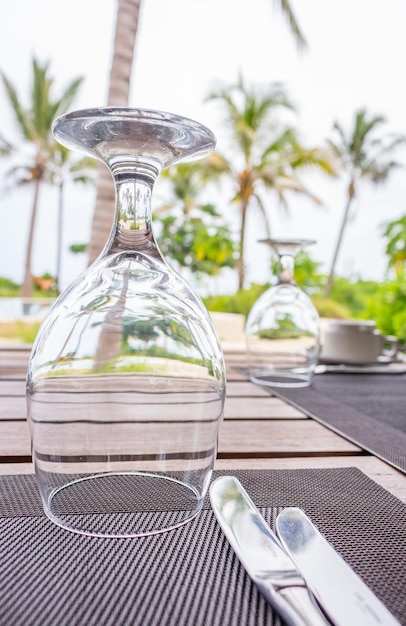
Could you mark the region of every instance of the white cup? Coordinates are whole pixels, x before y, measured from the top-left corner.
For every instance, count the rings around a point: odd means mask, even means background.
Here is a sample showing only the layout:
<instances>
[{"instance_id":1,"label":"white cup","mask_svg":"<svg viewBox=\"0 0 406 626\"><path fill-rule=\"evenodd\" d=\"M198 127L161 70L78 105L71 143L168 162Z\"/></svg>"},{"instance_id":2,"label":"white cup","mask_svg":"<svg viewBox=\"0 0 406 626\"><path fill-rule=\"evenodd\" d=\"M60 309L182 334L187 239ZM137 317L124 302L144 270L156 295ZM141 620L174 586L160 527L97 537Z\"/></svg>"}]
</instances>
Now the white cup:
<instances>
[{"instance_id":1,"label":"white cup","mask_svg":"<svg viewBox=\"0 0 406 626\"><path fill-rule=\"evenodd\" d=\"M320 360L342 363L357 364L375 363L381 360L390 360L396 356L398 348L398 338L391 336L386 336L380 333L376 328L375 322L371 320L366 321L344 320L331 320L325 330L322 348L320 356Z\"/></svg>"}]
</instances>

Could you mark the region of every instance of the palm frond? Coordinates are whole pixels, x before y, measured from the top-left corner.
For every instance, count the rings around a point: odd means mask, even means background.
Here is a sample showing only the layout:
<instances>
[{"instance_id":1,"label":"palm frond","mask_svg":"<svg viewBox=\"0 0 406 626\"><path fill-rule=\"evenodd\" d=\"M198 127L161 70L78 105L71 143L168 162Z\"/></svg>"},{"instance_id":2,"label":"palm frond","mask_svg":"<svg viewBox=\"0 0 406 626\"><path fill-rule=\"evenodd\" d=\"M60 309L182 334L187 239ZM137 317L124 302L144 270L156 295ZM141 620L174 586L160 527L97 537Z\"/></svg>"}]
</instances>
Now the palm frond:
<instances>
[{"instance_id":1,"label":"palm frond","mask_svg":"<svg viewBox=\"0 0 406 626\"><path fill-rule=\"evenodd\" d=\"M324 149L318 147L311 149L296 149L292 154L290 160L290 164L293 169L314 167L327 174L333 176L337 176L337 167L329 152Z\"/></svg>"},{"instance_id":2,"label":"palm frond","mask_svg":"<svg viewBox=\"0 0 406 626\"><path fill-rule=\"evenodd\" d=\"M386 121L385 117L381 115L369 115L366 109L359 109L355 114L353 126L347 133L337 121L333 127L339 137L340 143L328 142L336 157L341 161L342 168L348 172L351 178L358 182L362 177L367 177L374 182L380 182L386 179L391 169L400 166L393 159L387 161L386 156L391 154L406 141L406 137L401 135L393 135L386 137L380 133L376 134L379 129Z\"/></svg>"},{"instance_id":3,"label":"palm frond","mask_svg":"<svg viewBox=\"0 0 406 626\"><path fill-rule=\"evenodd\" d=\"M64 113L68 110L77 94L80 87L83 81L83 77L78 77L70 83L65 89L60 99L55 102L54 107L53 118L59 115Z\"/></svg>"},{"instance_id":4,"label":"palm frond","mask_svg":"<svg viewBox=\"0 0 406 626\"><path fill-rule=\"evenodd\" d=\"M4 156L8 155L12 153L14 149L14 146L7 141L4 137L0 135L0 156Z\"/></svg>"},{"instance_id":5,"label":"palm frond","mask_svg":"<svg viewBox=\"0 0 406 626\"><path fill-rule=\"evenodd\" d=\"M17 122L23 137L29 141L33 140L35 136L29 114L19 101L16 90L10 80L2 73L2 80L9 100Z\"/></svg>"},{"instance_id":6,"label":"palm frond","mask_svg":"<svg viewBox=\"0 0 406 626\"><path fill-rule=\"evenodd\" d=\"M254 196L258 207L262 216L265 228L266 233L266 237L269 238L271 237L271 228L269 216L267 212L264 204L261 197L258 193L254 193Z\"/></svg>"},{"instance_id":7,"label":"palm frond","mask_svg":"<svg viewBox=\"0 0 406 626\"><path fill-rule=\"evenodd\" d=\"M294 14L289 0L273 0L275 8L279 9L287 21L299 51L303 51L307 47L307 43L305 38L300 28L297 20Z\"/></svg>"}]
</instances>

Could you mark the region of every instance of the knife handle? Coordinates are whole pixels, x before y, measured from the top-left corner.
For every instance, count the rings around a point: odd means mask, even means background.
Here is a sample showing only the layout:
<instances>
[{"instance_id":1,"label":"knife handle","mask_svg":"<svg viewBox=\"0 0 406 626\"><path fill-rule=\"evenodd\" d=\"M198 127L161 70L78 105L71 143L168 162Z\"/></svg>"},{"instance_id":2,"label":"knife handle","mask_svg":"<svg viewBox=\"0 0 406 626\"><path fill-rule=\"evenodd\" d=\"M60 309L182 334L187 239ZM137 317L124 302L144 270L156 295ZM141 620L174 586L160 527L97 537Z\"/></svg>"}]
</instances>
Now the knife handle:
<instances>
[{"instance_id":1,"label":"knife handle","mask_svg":"<svg viewBox=\"0 0 406 626\"><path fill-rule=\"evenodd\" d=\"M307 587L286 587L278 590L278 595L283 598L292 610L291 619L294 621L288 621L289 625L291 622L293 626L331 626L331 622L327 618L311 595ZM286 617L284 616L286 622Z\"/></svg>"}]
</instances>

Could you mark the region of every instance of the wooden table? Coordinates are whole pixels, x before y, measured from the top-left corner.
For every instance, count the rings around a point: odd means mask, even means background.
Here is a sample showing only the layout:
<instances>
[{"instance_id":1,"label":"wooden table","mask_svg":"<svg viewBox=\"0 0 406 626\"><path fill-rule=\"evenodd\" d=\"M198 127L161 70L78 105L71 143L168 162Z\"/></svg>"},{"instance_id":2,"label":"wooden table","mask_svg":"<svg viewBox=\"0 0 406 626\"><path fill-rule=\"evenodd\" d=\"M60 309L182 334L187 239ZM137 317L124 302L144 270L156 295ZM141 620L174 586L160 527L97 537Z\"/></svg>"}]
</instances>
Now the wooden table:
<instances>
[{"instance_id":1,"label":"wooden table","mask_svg":"<svg viewBox=\"0 0 406 626\"><path fill-rule=\"evenodd\" d=\"M226 351L227 377L228 382L224 421L221 429L216 469L275 469L357 467L401 500L406 502L406 476L382 461L307 416L278 398L271 396L267 390L249 382L239 368L245 363L243 351ZM25 391L25 378L29 349L25 347L3 347L0 351L0 474L32 473L29 435L26 420Z\"/></svg>"}]
</instances>

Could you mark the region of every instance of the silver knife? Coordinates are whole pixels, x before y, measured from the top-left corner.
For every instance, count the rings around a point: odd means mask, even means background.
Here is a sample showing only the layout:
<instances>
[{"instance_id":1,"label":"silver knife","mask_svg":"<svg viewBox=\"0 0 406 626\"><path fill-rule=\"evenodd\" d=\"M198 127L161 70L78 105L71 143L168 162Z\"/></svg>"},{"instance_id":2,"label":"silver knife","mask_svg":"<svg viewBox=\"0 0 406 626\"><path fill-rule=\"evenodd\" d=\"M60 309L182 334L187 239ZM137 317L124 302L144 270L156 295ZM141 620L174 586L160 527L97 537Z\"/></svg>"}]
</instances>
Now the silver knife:
<instances>
[{"instance_id":1,"label":"silver knife","mask_svg":"<svg viewBox=\"0 0 406 626\"><path fill-rule=\"evenodd\" d=\"M319 531L300 508L290 507L283 510L279 515L276 522L277 532L283 546L292 559L318 601L332 621L338 626L347 626L352 623L361 626L401 626L398 622L374 594L342 558L338 554L332 546Z\"/></svg>"},{"instance_id":2,"label":"silver knife","mask_svg":"<svg viewBox=\"0 0 406 626\"><path fill-rule=\"evenodd\" d=\"M238 480L230 475L214 480L210 488L210 497L213 510L228 540L248 574L265 598L289 626L325 626L331 624L324 616L307 589L303 579L299 574L292 562L282 548L276 536L267 524Z\"/></svg>"}]
</instances>

